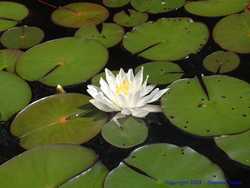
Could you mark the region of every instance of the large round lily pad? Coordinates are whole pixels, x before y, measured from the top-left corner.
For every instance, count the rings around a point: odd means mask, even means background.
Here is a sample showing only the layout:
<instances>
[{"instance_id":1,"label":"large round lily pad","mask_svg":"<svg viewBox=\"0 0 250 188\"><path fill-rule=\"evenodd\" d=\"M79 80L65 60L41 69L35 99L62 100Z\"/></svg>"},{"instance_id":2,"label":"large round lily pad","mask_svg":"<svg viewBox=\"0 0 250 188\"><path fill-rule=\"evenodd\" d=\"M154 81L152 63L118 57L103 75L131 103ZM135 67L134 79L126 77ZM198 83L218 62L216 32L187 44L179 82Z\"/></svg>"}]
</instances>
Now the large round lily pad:
<instances>
[{"instance_id":1,"label":"large round lily pad","mask_svg":"<svg viewBox=\"0 0 250 188\"><path fill-rule=\"evenodd\" d=\"M200 186L203 188L208 188L212 186L207 182L225 181L223 173L219 167L200 154L188 147L181 148L174 145L166 144L155 144L144 146L132 152L129 157L124 160L117 168L110 172L105 181L104 188L137 188L141 187L146 188L166 188L174 186L178 188L183 187L193 188ZM227 183L218 185L215 187L227 188ZM125 183L120 183L125 179ZM194 183L196 179L198 182Z\"/></svg>"},{"instance_id":2,"label":"large round lily pad","mask_svg":"<svg viewBox=\"0 0 250 188\"><path fill-rule=\"evenodd\" d=\"M224 49L235 52L240 53L250 53L250 14L248 13L242 13L240 14L234 14L226 17L220 20L216 25L213 31L213 37L216 43L217 43Z\"/></svg>"},{"instance_id":3,"label":"large round lily pad","mask_svg":"<svg viewBox=\"0 0 250 188\"><path fill-rule=\"evenodd\" d=\"M232 52L218 51L216 51L206 57L203 61L203 66L209 71L215 73L226 73L234 70L239 66L240 62L240 57L236 54Z\"/></svg>"},{"instance_id":4,"label":"large round lily pad","mask_svg":"<svg viewBox=\"0 0 250 188\"><path fill-rule=\"evenodd\" d=\"M224 16L239 12L245 9L245 8L250 2L250 0L205 0L207 1L201 0L197 0L199 1L190 1L185 5L185 9L189 12L193 14L201 16L210 17Z\"/></svg>"},{"instance_id":5,"label":"large round lily pad","mask_svg":"<svg viewBox=\"0 0 250 188\"><path fill-rule=\"evenodd\" d=\"M136 27L132 31L127 33L124 38L123 44L126 49L133 54L146 58L146 59L162 61L167 60L178 60L187 57L188 55L197 53L206 43L208 39L209 35L207 26L202 23L196 22L189 18L162 18L155 22L148 22Z\"/></svg>"},{"instance_id":6,"label":"large round lily pad","mask_svg":"<svg viewBox=\"0 0 250 188\"><path fill-rule=\"evenodd\" d=\"M179 80L170 85L167 93L162 99L162 107L165 114L175 126L190 133L202 136L213 136L218 135L238 133L249 129L250 127L249 120L250 122L250 85L243 81L232 77L224 76L208 76L203 78L204 84L201 84L196 78L192 79L185 79ZM205 94L207 89L208 96Z\"/></svg>"},{"instance_id":7,"label":"large round lily pad","mask_svg":"<svg viewBox=\"0 0 250 188\"><path fill-rule=\"evenodd\" d=\"M15 27L5 31L1 37L1 42L3 45L4 46L8 48L14 48L27 49L39 43L43 40L44 36L44 32L39 28L38 27L26 26L22 26L20 27Z\"/></svg>"},{"instance_id":8,"label":"large round lily pad","mask_svg":"<svg viewBox=\"0 0 250 188\"><path fill-rule=\"evenodd\" d=\"M75 34L76 37L83 39L92 39L97 41L104 45L105 47L109 48L114 46L119 43L122 39L124 34L124 29L120 26L116 24L112 23L103 23L101 31L99 31L97 27L94 25L86 25L80 28Z\"/></svg>"},{"instance_id":9,"label":"large round lily pad","mask_svg":"<svg viewBox=\"0 0 250 188\"><path fill-rule=\"evenodd\" d=\"M119 126L113 121L111 121L105 125L102 129L102 135L105 140L111 144L117 147L122 148L129 148L140 144L144 142L146 139L148 135L148 130L145 124L142 120L138 120L131 117L119 120L120 126Z\"/></svg>"},{"instance_id":10,"label":"large round lily pad","mask_svg":"<svg viewBox=\"0 0 250 188\"><path fill-rule=\"evenodd\" d=\"M76 3L71 3L67 5L60 7L53 12L51 16L52 21L56 24L61 26L73 28L79 28L84 25L94 24L96 25L101 23L107 19L109 15L109 14L108 10L104 7L98 4L93 3L81 2L74 2Z\"/></svg>"},{"instance_id":11,"label":"large round lily pad","mask_svg":"<svg viewBox=\"0 0 250 188\"><path fill-rule=\"evenodd\" d=\"M149 76L148 83L155 84L155 85L162 84L169 84L174 81L180 79L183 75L184 73L181 67L177 64L169 62L148 62L150 63L143 64L136 68L138 71L142 68L140 67L144 67L144 77Z\"/></svg>"},{"instance_id":12,"label":"large round lily pad","mask_svg":"<svg viewBox=\"0 0 250 188\"><path fill-rule=\"evenodd\" d=\"M247 132L235 135L231 135L223 136L215 138L215 141L217 145L218 146L227 153L227 154L230 158L239 162L245 165L246 165L250 166L250 131L247 131Z\"/></svg>"},{"instance_id":13,"label":"large round lily pad","mask_svg":"<svg viewBox=\"0 0 250 188\"><path fill-rule=\"evenodd\" d=\"M69 144L80 144L88 141L97 135L106 121L106 117L101 118L97 119L94 114L92 115L88 115L88 109L84 110L80 107L89 103L89 97L79 94L58 94L60 95L55 95L44 98L29 105L24 110L19 113L11 125L11 130L12 134L20 138L20 142L21 146L28 149L39 145L68 143ZM76 115L86 112L85 116Z\"/></svg>"},{"instance_id":14,"label":"large round lily pad","mask_svg":"<svg viewBox=\"0 0 250 188\"><path fill-rule=\"evenodd\" d=\"M6 71L14 73L15 71L15 67L18 60L24 52L20 50L14 49L2 49L4 50L0 50L0 70L8 70Z\"/></svg>"},{"instance_id":15,"label":"large round lily pad","mask_svg":"<svg viewBox=\"0 0 250 188\"><path fill-rule=\"evenodd\" d=\"M0 4L0 32L10 28L13 27L18 24L18 22L22 20L29 15L29 10L23 5L15 2L5 1L1 1Z\"/></svg>"},{"instance_id":16,"label":"large round lily pad","mask_svg":"<svg viewBox=\"0 0 250 188\"><path fill-rule=\"evenodd\" d=\"M92 165L94 164L97 159L97 155L91 150L83 147L70 145L53 145L51 146L44 146L40 147L27 151L20 155L8 161L0 166L0 187L23 188L57 188L62 184L66 182L71 178L88 169ZM13 182L13 177L16 179Z\"/></svg>"},{"instance_id":17,"label":"large round lily pad","mask_svg":"<svg viewBox=\"0 0 250 188\"><path fill-rule=\"evenodd\" d=\"M103 68L106 63L108 59L108 53L107 49L97 42L92 40L87 40L83 41L76 38L69 38L65 38L57 39L40 44L32 48L25 52L18 62L16 69L17 73L26 80L33 81L37 80L47 85L53 86L62 85L68 85L77 84L87 80L97 73Z\"/></svg>"},{"instance_id":18,"label":"large round lily pad","mask_svg":"<svg viewBox=\"0 0 250 188\"><path fill-rule=\"evenodd\" d=\"M131 1L129 0L103 0L103 4L108 7L112 8L116 8L125 6L126 5Z\"/></svg>"},{"instance_id":19,"label":"large round lily pad","mask_svg":"<svg viewBox=\"0 0 250 188\"><path fill-rule=\"evenodd\" d=\"M131 5L137 10L141 12L145 12L152 13L154 14L167 12L175 10L182 7L185 3L185 0L131 0Z\"/></svg>"},{"instance_id":20,"label":"large round lily pad","mask_svg":"<svg viewBox=\"0 0 250 188\"><path fill-rule=\"evenodd\" d=\"M0 117L0 121L7 121L10 117L23 108L30 102L31 98L31 90L28 84L24 81L15 75L4 71L0 71Z\"/></svg>"}]
</instances>

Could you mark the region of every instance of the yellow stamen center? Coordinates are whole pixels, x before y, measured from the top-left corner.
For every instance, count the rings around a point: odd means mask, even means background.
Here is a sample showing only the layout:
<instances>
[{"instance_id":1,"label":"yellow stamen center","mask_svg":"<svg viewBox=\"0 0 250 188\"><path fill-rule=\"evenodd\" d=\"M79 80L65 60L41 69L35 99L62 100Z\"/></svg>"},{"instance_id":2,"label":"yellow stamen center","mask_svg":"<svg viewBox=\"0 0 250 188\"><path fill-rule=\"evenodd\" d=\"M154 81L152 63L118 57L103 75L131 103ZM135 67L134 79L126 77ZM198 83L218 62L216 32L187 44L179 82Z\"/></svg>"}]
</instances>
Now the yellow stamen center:
<instances>
[{"instance_id":1,"label":"yellow stamen center","mask_svg":"<svg viewBox=\"0 0 250 188\"><path fill-rule=\"evenodd\" d=\"M129 94L129 90L131 86L130 82L127 80L123 80L120 84L116 86L116 95L124 94L127 95Z\"/></svg>"}]
</instances>

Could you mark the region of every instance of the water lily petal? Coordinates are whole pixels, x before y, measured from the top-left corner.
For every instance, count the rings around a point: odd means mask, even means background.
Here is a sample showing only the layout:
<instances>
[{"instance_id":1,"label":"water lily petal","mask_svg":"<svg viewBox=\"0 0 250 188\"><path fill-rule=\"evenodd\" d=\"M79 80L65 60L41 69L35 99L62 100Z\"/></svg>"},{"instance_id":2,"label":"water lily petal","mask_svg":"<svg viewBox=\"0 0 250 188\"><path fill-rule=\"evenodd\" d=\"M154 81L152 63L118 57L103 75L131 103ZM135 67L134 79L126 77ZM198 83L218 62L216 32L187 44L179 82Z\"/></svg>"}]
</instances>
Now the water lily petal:
<instances>
[{"instance_id":1,"label":"water lily petal","mask_svg":"<svg viewBox=\"0 0 250 188\"><path fill-rule=\"evenodd\" d=\"M140 118L142 118L146 117L149 113L149 111L144 110L140 108L134 108L136 109L131 109L132 115L132 116Z\"/></svg>"},{"instance_id":2,"label":"water lily petal","mask_svg":"<svg viewBox=\"0 0 250 188\"><path fill-rule=\"evenodd\" d=\"M151 103L156 101L162 97L162 95L163 95L167 92L169 88L168 88L161 90L154 95L151 99L151 100L148 101L148 103Z\"/></svg>"},{"instance_id":3,"label":"water lily petal","mask_svg":"<svg viewBox=\"0 0 250 188\"><path fill-rule=\"evenodd\" d=\"M97 108L102 111L109 112L113 112L114 110L109 107L105 104L98 101L94 99L91 99L89 102L91 103Z\"/></svg>"},{"instance_id":4,"label":"water lily petal","mask_svg":"<svg viewBox=\"0 0 250 188\"><path fill-rule=\"evenodd\" d=\"M141 108L144 110L150 112L162 112L161 106L159 105L147 105Z\"/></svg>"},{"instance_id":5,"label":"water lily petal","mask_svg":"<svg viewBox=\"0 0 250 188\"><path fill-rule=\"evenodd\" d=\"M115 86L116 84L115 79L116 79L114 75L110 70L106 68L105 71L106 78L107 82L111 89L112 90L114 91L115 90Z\"/></svg>"},{"instance_id":6,"label":"water lily petal","mask_svg":"<svg viewBox=\"0 0 250 188\"><path fill-rule=\"evenodd\" d=\"M99 84L100 82L100 87L101 91L105 94L105 96L111 100L111 101L114 100L114 93L111 89L107 82L102 78L101 77Z\"/></svg>"}]
</instances>

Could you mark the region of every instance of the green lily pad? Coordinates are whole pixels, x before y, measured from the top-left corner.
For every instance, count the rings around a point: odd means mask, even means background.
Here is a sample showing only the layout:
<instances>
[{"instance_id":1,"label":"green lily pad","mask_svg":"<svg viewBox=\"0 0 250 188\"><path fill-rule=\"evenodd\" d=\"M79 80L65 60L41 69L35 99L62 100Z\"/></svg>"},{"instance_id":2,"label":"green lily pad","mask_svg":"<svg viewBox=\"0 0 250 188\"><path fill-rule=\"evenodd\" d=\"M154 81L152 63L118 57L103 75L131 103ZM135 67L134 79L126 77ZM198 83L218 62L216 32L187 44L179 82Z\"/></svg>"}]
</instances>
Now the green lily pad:
<instances>
[{"instance_id":1,"label":"green lily pad","mask_svg":"<svg viewBox=\"0 0 250 188\"><path fill-rule=\"evenodd\" d=\"M234 14L226 17L220 20L216 25L213 31L213 37L216 43L217 43L224 49L235 52L240 53L250 53L250 14L248 13L243 13L241 14Z\"/></svg>"},{"instance_id":2,"label":"green lily pad","mask_svg":"<svg viewBox=\"0 0 250 188\"><path fill-rule=\"evenodd\" d=\"M0 50L0 70L8 70L6 71L14 73L15 71L16 64L18 60L24 52L20 50L14 49L2 49L4 50Z\"/></svg>"},{"instance_id":3,"label":"green lily pad","mask_svg":"<svg viewBox=\"0 0 250 188\"><path fill-rule=\"evenodd\" d=\"M4 46L8 48L14 48L27 49L39 43L43 40L44 36L44 32L39 28L38 27L26 26L22 26L20 27L15 27L5 31L1 37L1 42L3 45Z\"/></svg>"},{"instance_id":4,"label":"green lily pad","mask_svg":"<svg viewBox=\"0 0 250 188\"><path fill-rule=\"evenodd\" d=\"M209 35L207 26L202 23L196 22L189 18L162 18L157 21L145 23L139 26L135 27L133 31L127 33L124 38L123 44L126 49L133 54L143 57L147 59L158 61L171 60L179 60L184 58L191 54L194 54L200 51L200 50L207 42Z\"/></svg>"},{"instance_id":5,"label":"green lily pad","mask_svg":"<svg viewBox=\"0 0 250 188\"><path fill-rule=\"evenodd\" d=\"M97 155L91 150L83 147L70 145L54 145L50 146L44 146L35 148L31 150L27 151L20 155L8 161L0 166L0 187L23 188L56 188L69 179L88 169L97 159ZM15 177L15 181L13 181L13 177Z\"/></svg>"},{"instance_id":6,"label":"green lily pad","mask_svg":"<svg viewBox=\"0 0 250 188\"><path fill-rule=\"evenodd\" d=\"M169 12L177 9L182 7L185 3L185 0L131 0L131 4L133 8L141 12L146 12L154 14L161 13Z\"/></svg>"},{"instance_id":7,"label":"green lily pad","mask_svg":"<svg viewBox=\"0 0 250 188\"><path fill-rule=\"evenodd\" d=\"M190 13L195 15L207 17L215 17L224 16L239 12L245 9L245 8L250 2L250 0L205 0L207 1L201 0L197 0L199 1L190 1L185 5L185 9Z\"/></svg>"},{"instance_id":8,"label":"green lily pad","mask_svg":"<svg viewBox=\"0 0 250 188\"><path fill-rule=\"evenodd\" d=\"M23 20L24 18L28 16L29 12L29 10L23 5L19 3L6 1L2 1L1 3L0 1L0 32L8 29L17 25L19 21Z\"/></svg>"},{"instance_id":9,"label":"green lily pad","mask_svg":"<svg viewBox=\"0 0 250 188\"><path fill-rule=\"evenodd\" d=\"M106 117L96 119L95 115L91 116L81 116L77 117L77 114L86 112L80 108L83 105L89 104L89 97L79 94L61 94L47 97L39 100L27 106L24 110L19 113L11 125L11 130L12 134L20 138L20 145L27 149L32 148L39 145L54 144L80 144L88 141L97 135L106 121ZM75 118L70 118L75 114L76 116Z\"/></svg>"},{"instance_id":10,"label":"green lily pad","mask_svg":"<svg viewBox=\"0 0 250 188\"><path fill-rule=\"evenodd\" d=\"M144 77L149 76L148 83L155 84L153 85L164 84L169 84L174 81L180 79L184 74L184 73L181 67L177 64L169 62L151 62L138 66L136 69L138 71L142 68L140 67L144 67Z\"/></svg>"},{"instance_id":11,"label":"green lily pad","mask_svg":"<svg viewBox=\"0 0 250 188\"><path fill-rule=\"evenodd\" d=\"M122 26L127 27L133 27L141 24L146 22L147 21L149 16L147 15L149 14L145 13L138 12L132 9L128 9L127 13L125 10L124 12L124 10L115 14L113 19L115 23L116 23Z\"/></svg>"},{"instance_id":12,"label":"green lily pad","mask_svg":"<svg viewBox=\"0 0 250 188\"><path fill-rule=\"evenodd\" d=\"M179 188L186 185L189 188L194 188L198 185L191 182L194 180L201 180L201 188L208 188L212 186L207 181L226 181L222 171L218 166L205 157L188 147L181 148L170 144L154 144L150 145L144 146L132 152L119 166L109 173L105 181L104 188L130 188L132 187L137 188L141 187L146 188L166 188L174 186L174 187ZM227 184L217 184L216 187L227 188ZM125 179L126 179L126 183L121 183ZM178 184L179 181L185 181L183 182ZM178 182L175 185L174 182Z\"/></svg>"},{"instance_id":13,"label":"green lily pad","mask_svg":"<svg viewBox=\"0 0 250 188\"><path fill-rule=\"evenodd\" d=\"M18 62L16 70L19 75L25 79L30 81L34 81L38 80L44 84L51 86L56 86L59 84L64 86L67 85L79 84L80 83L87 80L97 73L104 67L107 62L108 58L108 53L107 49L97 42L93 40L89 40L83 41L76 38L67 37L69 38L65 38L57 39L40 44L32 48L25 52Z\"/></svg>"},{"instance_id":14,"label":"green lily pad","mask_svg":"<svg viewBox=\"0 0 250 188\"><path fill-rule=\"evenodd\" d=\"M120 127L113 121L108 122L110 123L105 124L103 128L102 129L102 135L105 140L111 144L119 148L128 148L133 147L142 143L145 141L148 135L148 130L145 124L142 120L138 120L131 117L119 120L120 125L122 126Z\"/></svg>"},{"instance_id":15,"label":"green lily pad","mask_svg":"<svg viewBox=\"0 0 250 188\"><path fill-rule=\"evenodd\" d=\"M103 23L102 28L102 29L99 33L99 31L95 25L86 25L80 28L75 34L75 35L77 38L88 39L93 39L99 42L105 46L107 49L116 45L122 40L124 33L124 31L122 27L116 24L112 23Z\"/></svg>"},{"instance_id":16,"label":"green lily pad","mask_svg":"<svg viewBox=\"0 0 250 188\"><path fill-rule=\"evenodd\" d=\"M98 188L103 188L103 184L106 176L108 173L108 171L106 167L100 162L97 162L93 167L79 175L74 178L61 186L59 188Z\"/></svg>"},{"instance_id":17,"label":"green lily pad","mask_svg":"<svg viewBox=\"0 0 250 188\"><path fill-rule=\"evenodd\" d=\"M87 25L92 24L97 25L103 22L109 17L109 13L107 9L99 4L83 2L74 2L76 3L71 3L64 6L60 7L53 12L51 16L52 21L56 24L61 26L73 28L79 28L83 26L83 25Z\"/></svg>"},{"instance_id":18,"label":"green lily pad","mask_svg":"<svg viewBox=\"0 0 250 188\"><path fill-rule=\"evenodd\" d=\"M111 8L115 8L122 7L126 5L131 1L129 0L104 0L102 1L104 5Z\"/></svg>"},{"instance_id":19,"label":"green lily pad","mask_svg":"<svg viewBox=\"0 0 250 188\"><path fill-rule=\"evenodd\" d=\"M32 95L31 90L28 84L24 81L15 75L4 71L0 71L0 94L1 92L0 99L0 121L6 121L17 112L21 110L23 108L30 102Z\"/></svg>"},{"instance_id":20,"label":"green lily pad","mask_svg":"<svg viewBox=\"0 0 250 188\"><path fill-rule=\"evenodd\" d=\"M250 145L250 131L240 134L223 136L215 138L215 141L217 145L218 146L227 153L227 154L230 158L243 164L246 165L250 166L250 149L249 151Z\"/></svg>"},{"instance_id":21,"label":"green lily pad","mask_svg":"<svg viewBox=\"0 0 250 188\"><path fill-rule=\"evenodd\" d=\"M102 72L94 76L91 80L91 84L97 86L99 86L99 82L101 78L104 78L106 81L106 76L105 72ZM119 71L112 71L112 73L116 75L117 73L118 75Z\"/></svg>"},{"instance_id":22,"label":"green lily pad","mask_svg":"<svg viewBox=\"0 0 250 188\"><path fill-rule=\"evenodd\" d=\"M220 76L211 76L203 77L204 86L206 86L209 98L206 95L205 90L196 78L192 79L185 79L179 80L171 84L167 93L162 99L162 107L165 114L175 126L190 133L202 136L212 136L238 133L250 129L250 85L243 81L232 77L224 76Z\"/></svg>"}]
</instances>

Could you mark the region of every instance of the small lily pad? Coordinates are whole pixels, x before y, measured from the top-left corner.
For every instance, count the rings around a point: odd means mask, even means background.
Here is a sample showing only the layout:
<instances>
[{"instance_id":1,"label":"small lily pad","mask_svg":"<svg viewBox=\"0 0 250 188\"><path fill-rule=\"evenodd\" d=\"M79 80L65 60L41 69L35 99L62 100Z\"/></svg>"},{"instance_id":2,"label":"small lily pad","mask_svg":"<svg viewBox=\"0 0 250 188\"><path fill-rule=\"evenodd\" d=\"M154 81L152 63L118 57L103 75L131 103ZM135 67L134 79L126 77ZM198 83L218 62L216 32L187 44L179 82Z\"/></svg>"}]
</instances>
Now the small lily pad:
<instances>
[{"instance_id":1,"label":"small lily pad","mask_svg":"<svg viewBox=\"0 0 250 188\"><path fill-rule=\"evenodd\" d=\"M103 78L106 80L106 76L105 72L102 72L96 75L91 79L91 83L92 85L99 86L100 79ZM118 75L119 71L112 71L112 73L116 75L117 73Z\"/></svg>"},{"instance_id":2,"label":"small lily pad","mask_svg":"<svg viewBox=\"0 0 250 188\"><path fill-rule=\"evenodd\" d=\"M73 28L79 28L83 26L83 25L87 25L92 24L97 25L103 22L108 18L109 14L108 10L104 7L98 4L93 3L81 2L74 2L76 3L71 3L64 6L60 7L53 12L51 18L54 23L61 26Z\"/></svg>"},{"instance_id":3,"label":"small lily pad","mask_svg":"<svg viewBox=\"0 0 250 188\"><path fill-rule=\"evenodd\" d=\"M65 38L57 39L40 44L30 49L24 53L17 63L16 70L19 75L25 79L31 81L39 81L47 85L52 86L56 86L59 84L63 86L68 85L78 84L82 82L87 80L100 71L108 61L108 51L104 46L93 40L87 40L83 41L76 38L67 37Z\"/></svg>"},{"instance_id":4,"label":"small lily pad","mask_svg":"<svg viewBox=\"0 0 250 188\"><path fill-rule=\"evenodd\" d=\"M203 61L203 66L209 71L215 73L226 73L234 70L238 67L240 63L240 59L238 55L232 52L218 51L216 51L206 57Z\"/></svg>"},{"instance_id":5,"label":"small lily pad","mask_svg":"<svg viewBox=\"0 0 250 188\"><path fill-rule=\"evenodd\" d=\"M0 121L6 121L12 116L23 108L30 102L32 95L31 90L28 84L20 78L13 74L4 71L0 71L0 94L1 92L0 99Z\"/></svg>"},{"instance_id":6,"label":"small lily pad","mask_svg":"<svg viewBox=\"0 0 250 188\"><path fill-rule=\"evenodd\" d=\"M75 35L77 38L88 39L93 39L101 43L102 44L107 48L108 48L112 47L116 45L122 40L124 33L124 31L122 27L116 24L112 23L103 23L101 31L99 31L97 27L94 25L86 25L80 28L75 34Z\"/></svg>"},{"instance_id":7,"label":"small lily pad","mask_svg":"<svg viewBox=\"0 0 250 188\"><path fill-rule=\"evenodd\" d=\"M130 52L135 55L148 59L156 61L175 60L179 60L184 58L191 54L194 54L200 51L200 50L207 42L209 35L207 26L202 23L195 22L190 18L162 18L155 22L148 22L143 24L136 27L130 32L125 35L123 42L123 46Z\"/></svg>"},{"instance_id":8,"label":"small lily pad","mask_svg":"<svg viewBox=\"0 0 250 188\"><path fill-rule=\"evenodd\" d=\"M131 1L129 0L103 0L103 4L108 7L112 8L116 8L125 6L126 5Z\"/></svg>"},{"instance_id":9,"label":"small lily pad","mask_svg":"<svg viewBox=\"0 0 250 188\"><path fill-rule=\"evenodd\" d=\"M151 62L139 66L135 69L138 71L142 68L140 67L144 67L144 77L149 76L148 82L155 85L162 84L169 84L174 81L180 79L183 75L184 73L181 67L177 64L169 62Z\"/></svg>"},{"instance_id":10,"label":"small lily pad","mask_svg":"<svg viewBox=\"0 0 250 188\"><path fill-rule=\"evenodd\" d=\"M110 123L105 124L103 128L102 129L102 135L105 140L111 144L119 148L129 148L140 144L144 142L146 139L148 135L148 130L145 124L142 120L138 120L131 117L128 118L119 120L120 126L120 127L113 121L108 122Z\"/></svg>"},{"instance_id":11,"label":"small lily pad","mask_svg":"<svg viewBox=\"0 0 250 188\"><path fill-rule=\"evenodd\" d=\"M0 70L6 70L6 71L14 73L15 71L16 64L19 59L24 52L20 50L14 49L2 49L4 50L0 50Z\"/></svg>"},{"instance_id":12,"label":"small lily pad","mask_svg":"<svg viewBox=\"0 0 250 188\"><path fill-rule=\"evenodd\" d=\"M149 16L147 15L149 14L145 13L138 12L132 9L128 9L127 13L125 10L124 12L124 10L115 14L113 19L115 23L116 23L122 26L127 27L133 27L141 24L146 22L147 21Z\"/></svg>"},{"instance_id":13,"label":"small lily pad","mask_svg":"<svg viewBox=\"0 0 250 188\"><path fill-rule=\"evenodd\" d=\"M80 108L83 105L89 104L89 97L79 94L61 94L47 97L39 100L27 106L24 110L19 113L11 125L11 130L12 134L20 138L20 142L21 146L27 149L32 148L39 145L54 144L80 144L88 141L97 135L106 121L106 117L104 116L98 119L93 115L87 116L83 116L77 115L86 112ZM76 118L70 118L74 116Z\"/></svg>"},{"instance_id":14,"label":"small lily pad","mask_svg":"<svg viewBox=\"0 0 250 188\"><path fill-rule=\"evenodd\" d=\"M23 188L54 188L59 187L62 183L66 182L71 178L88 169L92 165L93 165L98 158L94 151L84 147L69 145L53 145L49 146L44 146L35 148L31 150L27 151L20 155L19 155L0 166L0 187ZM15 177L15 181L13 181L13 177Z\"/></svg>"},{"instance_id":15,"label":"small lily pad","mask_svg":"<svg viewBox=\"0 0 250 188\"><path fill-rule=\"evenodd\" d=\"M227 76L207 76L203 77L203 86L197 78L191 79L185 79L179 80L171 84L167 93L162 99L162 107L165 114L175 126L192 134L203 136L213 136L238 133L250 129L250 85L242 80ZM203 88L206 87L206 90Z\"/></svg>"},{"instance_id":16,"label":"small lily pad","mask_svg":"<svg viewBox=\"0 0 250 188\"><path fill-rule=\"evenodd\" d=\"M27 49L39 43L43 40L44 36L44 32L39 28L38 27L26 26L22 26L20 27L15 27L8 30L3 33L1 37L1 42L5 47L10 48L23 49Z\"/></svg>"},{"instance_id":17,"label":"small lily pad","mask_svg":"<svg viewBox=\"0 0 250 188\"><path fill-rule=\"evenodd\" d=\"M250 0L205 0L207 1L201 0L198 0L194 1L188 1L186 5L185 4L185 9L190 13L195 15L207 17L215 17L224 16L239 12L245 9L245 8L250 2Z\"/></svg>"},{"instance_id":18,"label":"small lily pad","mask_svg":"<svg viewBox=\"0 0 250 188\"><path fill-rule=\"evenodd\" d=\"M247 132L235 135L231 135L223 136L215 138L215 141L218 147L219 146L224 152L228 153L227 154L230 158L243 164L246 165L250 166L250 131L247 131Z\"/></svg>"},{"instance_id":19,"label":"small lily pad","mask_svg":"<svg viewBox=\"0 0 250 188\"><path fill-rule=\"evenodd\" d=\"M182 7L185 3L185 0L131 0L131 3L132 7L141 12L146 12L154 14L161 13L169 12L177 9Z\"/></svg>"},{"instance_id":20,"label":"small lily pad","mask_svg":"<svg viewBox=\"0 0 250 188\"><path fill-rule=\"evenodd\" d=\"M147 145L133 151L119 166L109 173L105 181L104 188L130 188L132 187L137 188L141 187L146 188L167 188L172 186L180 188L186 185L190 188L197 187L197 184L192 184L192 180L202 180L202 188L208 188L212 186L206 182L211 181L226 181L222 170L215 164L205 157L188 147L179 147L169 144L153 144L151 145ZM216 184L216 187L223 188L228 188L228 184ZM184 184L175 184L173 183L182 180ZM121 184L125 178L126 182ZM191 163L193 167L189 167Z\"/></svg>"},{"instance_id":21,"label":"small lily pad","mask_svg":"<svg viewBox=\"0 0 250 188\"><path fill-rule=\"evenodd\" d=\"M250 14L248 13L243 13L241 14L234 14L226 17L220 20L216 25L213 31L213 37L216 43L217 43L224 49L235 52L240 53L250 53Z\"/></svg>"}]
</instances>

